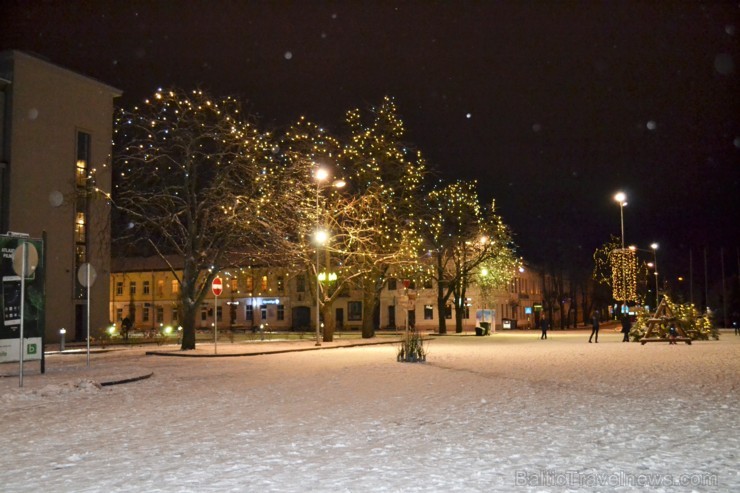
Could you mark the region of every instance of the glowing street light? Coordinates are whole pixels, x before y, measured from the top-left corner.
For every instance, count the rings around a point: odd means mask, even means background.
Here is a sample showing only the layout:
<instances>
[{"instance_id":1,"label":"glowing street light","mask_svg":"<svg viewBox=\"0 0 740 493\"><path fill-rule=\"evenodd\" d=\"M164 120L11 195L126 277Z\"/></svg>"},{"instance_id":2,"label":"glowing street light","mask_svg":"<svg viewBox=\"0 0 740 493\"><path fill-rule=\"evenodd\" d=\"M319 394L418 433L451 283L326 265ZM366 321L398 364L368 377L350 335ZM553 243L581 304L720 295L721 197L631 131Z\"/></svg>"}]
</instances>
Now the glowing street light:
<instances>
[{"instance_id":1,"label":"glowing street light","mask_svg":"<svg viewBox=\"0 0 740 493\"><path fill-rule=\"evenodd\" d=\"M321 167L317 167L314 172L314 178L316 181L316 219L314 237L314 241L316 245L316 341L315 346L321 346L320 323L320 293L321 291L319 274L320 266L320 247L326 244L329 238L329 233L325 230L320 229L320 199L321 183L327 180L329 176L329 171L325 168ZM330 185L336 188L343 188L346 184L345 180L337 179Z\"/></svg>"},{"instance_id":2,"label":"glowing street light","mask_svg":"<svg viewBox=\"0 0 740 493\"><path fill-rule=\"evenodd\" d=\"M655 286L655 290L656 310L659 300L659 280L658 275L659 277L657 262L657 255L658 243L652 243L650 246L653 251L654 257L654 264Z\"/></svg>"},{"instance_id":3,"label":"glowing street light","mask_svg":"<svg viewBox=\"0 0 740 493\"><path fill-rule=\"evenodd\" d=\"M621 191L615 194L614 199L619 203L620 207L621 238L622 248L622 255L624 255L625 245L624 221L623 214L623 209L627 204L626 199L626 195ZM624 270L624 258L622 261L622 280L623 298L624 296L622 311L623 313L627 303L626 274Z\"/></svg>"}]
</instances>

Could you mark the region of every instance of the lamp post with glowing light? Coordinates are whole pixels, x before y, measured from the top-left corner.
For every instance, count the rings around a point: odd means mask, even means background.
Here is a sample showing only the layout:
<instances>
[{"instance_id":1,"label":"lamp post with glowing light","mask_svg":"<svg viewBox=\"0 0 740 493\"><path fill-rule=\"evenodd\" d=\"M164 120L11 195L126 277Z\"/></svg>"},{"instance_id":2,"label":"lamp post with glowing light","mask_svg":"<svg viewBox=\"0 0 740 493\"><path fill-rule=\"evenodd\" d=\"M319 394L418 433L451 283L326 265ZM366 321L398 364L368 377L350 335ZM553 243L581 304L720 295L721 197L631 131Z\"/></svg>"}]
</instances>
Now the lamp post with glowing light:
<instances>
[{"instance_id":1,"label":"lamp post with glowing light","mask_svg":"<svg viewBox=\"0 0 740 493\"><path fill-rule=\"evenodd\" d=\"M316 341L315 346L321 346L320 315L320 309L321 305L320 300L321 293L320 266L320 247L326 244L329 237L328 231L320 229L320 200L321 184L329 177L329 173L325 168L319 167L315 169L314 176L316 183L316 219L314 237L314 242L316 245ZM346 183L342 180L336 180L330 185L336 188L340 188L344 187Z\"/></svg>"},{"instance_id":2,"label":"lamp post with glowing light","mask_svg":"<svg viewBox=\"0 0 740 493\"><path fill-rule=\"evenodd\" d=\"M650 246L653 252L654 256L654 264L655 286L655 299L656 311L659 301L659 277L657 259L657 255L658 243L652 243Z\"/></svg>"},{"instance_id":3,"label":"lamp post with glowing light","mask_svg":"<svg viewBox=\"0 0 740 493\"><path fill-rule=\"evenodd\" d=\"M621 191L615 194L614 199L619 203L620 207L621 238L622 250L620 257L622 262L621 269L623 296L623 307L622 305L620 316L622 315L626 306L627 306L626 275L624 268L625 258L624 259L625 251L625 240L623 209L627 204L626 199L626 195Z\"/></svg>"}]
</instances>

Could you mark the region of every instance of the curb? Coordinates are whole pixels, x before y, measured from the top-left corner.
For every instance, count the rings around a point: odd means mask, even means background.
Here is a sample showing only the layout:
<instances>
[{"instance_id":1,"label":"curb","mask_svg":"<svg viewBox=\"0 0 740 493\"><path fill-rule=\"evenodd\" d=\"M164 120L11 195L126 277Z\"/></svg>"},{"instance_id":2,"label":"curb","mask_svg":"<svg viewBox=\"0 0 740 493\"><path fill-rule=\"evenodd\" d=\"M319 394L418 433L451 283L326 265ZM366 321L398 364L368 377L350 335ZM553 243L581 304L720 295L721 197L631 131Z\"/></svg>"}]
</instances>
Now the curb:
<instances>
[{"instance_id":1,"label":"curb","mask_svg":"<svg viewBox=\"0 0 740 493\"><path fill-rule=\"evenodd\" d=\"M153 376L153 372L144 375L128 378L117 380L113 380L103 381L99 382L101 386L107 386L118 385L122 384L131 383L147 379Z\"/></svg>"},{"instance_id":2,"label":"curb","mask_svg":"<svg viewBox=\"0 0 740 493\"><path fill-rule=\"evenodd\" d=\"M243 357L290 353L293 352L300 352L347 348L388 344L397 344L401 342L399 339L392 341L386 341L330 346L321 346L305 348L253 351L242 353L220 354L189 354L186 352L172 352L150 351L144 353L148 356L167 356L178 357L201 358Z\"/></svg>"}]
</instances>

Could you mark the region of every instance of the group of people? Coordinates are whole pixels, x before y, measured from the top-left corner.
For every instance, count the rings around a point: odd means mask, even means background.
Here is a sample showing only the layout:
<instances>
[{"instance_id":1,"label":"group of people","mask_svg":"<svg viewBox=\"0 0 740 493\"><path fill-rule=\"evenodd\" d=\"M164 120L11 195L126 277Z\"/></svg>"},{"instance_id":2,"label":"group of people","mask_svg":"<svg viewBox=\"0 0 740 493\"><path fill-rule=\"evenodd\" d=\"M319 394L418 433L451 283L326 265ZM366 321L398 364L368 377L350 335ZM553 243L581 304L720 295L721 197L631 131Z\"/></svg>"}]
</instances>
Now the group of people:
<instances>
[{"instance_id":1,"label":"group of people","mask_svg":"<svg viewBox=\"0 0 740 493\"><path fill-rule=\"evenodd\" d=\"M594 342L598 344L598 337L600 326L600 314L598 310L595 310L592 316L592 331L588 341L590 343ZM632 325L628 315L624 314L621 319L623 337L622 342L629 342L629 334ZM547 332L550 327L547 317L541 314L540 319L541 339L547 339Z\"/></svg>"}]
</instances>

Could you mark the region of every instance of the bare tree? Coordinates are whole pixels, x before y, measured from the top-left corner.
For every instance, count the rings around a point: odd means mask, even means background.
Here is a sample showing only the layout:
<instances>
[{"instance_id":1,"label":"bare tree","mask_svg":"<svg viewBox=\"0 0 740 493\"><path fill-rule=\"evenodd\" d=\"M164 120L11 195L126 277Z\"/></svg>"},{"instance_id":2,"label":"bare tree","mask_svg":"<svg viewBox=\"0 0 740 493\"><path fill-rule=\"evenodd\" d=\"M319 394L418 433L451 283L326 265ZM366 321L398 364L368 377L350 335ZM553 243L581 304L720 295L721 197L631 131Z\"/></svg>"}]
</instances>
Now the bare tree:
<instances>
[{"instance_id":1,"label":"bare tree","mask_svg":"<svg viewBox=\"0 0 740 493\"><path fill-rule=\"evenodd\" d=\"M118 244L140 245L159 255L168 265L180 285L179 300L180 319L183 328L182 349L194 349L196 314L214 278L223 267L237 263L244 256L255 257L270 249L264 248L282 234L283 219L275 221L280 203L273 198L281 196L280 170L274 170L270 140L246 119L237 100L229 97L217 99L200 90L189 92L174 89L158 92L142 106L120 111L115 122L114 177L113 202L117 215L118 230L114 232ZM177 258L182 265L173 265L169 256Z\"/></svg>"}]
</instances>

